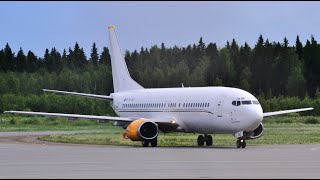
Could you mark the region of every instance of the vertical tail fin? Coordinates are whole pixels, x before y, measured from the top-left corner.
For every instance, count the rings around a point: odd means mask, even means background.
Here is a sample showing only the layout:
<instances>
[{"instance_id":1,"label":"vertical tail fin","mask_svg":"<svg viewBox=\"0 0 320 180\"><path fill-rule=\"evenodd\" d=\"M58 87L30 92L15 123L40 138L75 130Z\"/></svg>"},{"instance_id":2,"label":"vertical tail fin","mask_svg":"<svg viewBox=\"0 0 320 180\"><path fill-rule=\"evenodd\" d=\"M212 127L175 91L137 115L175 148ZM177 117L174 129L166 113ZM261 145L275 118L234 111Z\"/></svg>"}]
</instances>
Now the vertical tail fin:
<instances>
[{"instance_id":1,"label":"vertical tail fin","mask_svg":"<svg viewBox=\"0 0 320 180\"><path fill-rule=\"evenodd\" d=\"M137 82L132 79L127 68L127 66L119 45L114 26L109 26L108 28L109 32L109 36L110 46L111 56L112 74L113 78L114 92L126 91L128 90L139 89L143 89L143 87L137 83Z\"/></svg>"}]
</instances>

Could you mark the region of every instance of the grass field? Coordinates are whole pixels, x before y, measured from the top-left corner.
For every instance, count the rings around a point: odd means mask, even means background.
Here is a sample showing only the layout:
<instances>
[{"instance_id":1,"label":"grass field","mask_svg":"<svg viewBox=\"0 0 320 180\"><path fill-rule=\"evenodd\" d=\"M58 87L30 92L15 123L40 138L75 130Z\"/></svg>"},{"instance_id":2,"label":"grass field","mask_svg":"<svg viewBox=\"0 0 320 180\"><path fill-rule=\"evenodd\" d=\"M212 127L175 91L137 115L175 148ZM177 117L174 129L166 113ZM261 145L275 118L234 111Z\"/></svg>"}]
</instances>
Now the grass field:
<instances>
[{"instance_id":1,"label":"grass field","mask_svg":"<svg viewBox=\"0 0 320 180\"><path fill-rule=\"evenodd\" d=\"M278 123L280 124L266 124L264 134L260 138L253 140L247 140L247 144L305 144L320 143L320 124L315 125L305 124L287 124L289 123L284 124ZM140 146L142 144L139 142L133 142L129 140L122 139L121 133L122 133L124 129L116 127L116 128L113 127L108 130L106 130L100 133L80 134L70 135L52 135L41 137L42 140L58 142L73 143L99 144L124 145ZM196 140L198 135L195 134L170 133L166 134L160 133L158 137L158 146L197 146ZM234 145L236 140L232 135L219 134L213 135L214 145Z\"/></svg>"},{"instance_id":2,"label":"grass field","mask_svg":"<svg viewBox=\"0 0 320 180\"><path fill-rule=\"evenodd\" d=\"M5 132L28 131L45 131L50 130L55 131L64 130L62 131L75 130L104 130L107 125L108 124L102 123L98 123L95 121L82 120L78 120L72 121L65 118L42 117L23 116L19 116L15 115L16 116L8 115L0 115L0 132Z\"/></svg>"},{"instance_id":3,"label":"grass field","mask_svg":"<svg viewBox=\"0 0 320 180\"><path fill-rule=\"evenodd\" d=\"M122 145L141 146L141 142L133 142L130 140L122 139L122 134L125 130L121 127L112 126L112 122L106 123L98 123L95 121L82 120L70 121L64 118L33 117L11 116L5 116L0 116L1 127L0 131L32 131L55 130L98 130L100 132L69 135L52 135L44 136L39 139L43 140L56 142L73 143L95 144L114 145ZM299 116L295 114L288 116L280 116L267 118L263 121L265 129L263 134L260 138L253 140L247 140L247 145L254 144L311 144L320 143L320 117L306 116ZM158 137L158 146L197 146L196 141L198 134L172 133L160 133ZM217 134L213 136L215 146L224 146L235 145L236 140L231 134Z\"/></svg>"}]
</instances>

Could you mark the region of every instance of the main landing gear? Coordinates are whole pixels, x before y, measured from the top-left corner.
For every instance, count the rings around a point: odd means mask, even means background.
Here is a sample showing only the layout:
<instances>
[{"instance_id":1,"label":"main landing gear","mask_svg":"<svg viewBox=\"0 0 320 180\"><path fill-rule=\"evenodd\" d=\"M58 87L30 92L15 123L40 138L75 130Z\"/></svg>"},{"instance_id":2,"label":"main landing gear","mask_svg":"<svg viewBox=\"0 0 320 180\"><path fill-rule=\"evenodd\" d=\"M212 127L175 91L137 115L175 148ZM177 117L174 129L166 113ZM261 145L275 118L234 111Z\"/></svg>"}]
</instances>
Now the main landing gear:
<instances>
[{"instance_id":1,"label":"main landing gear","mask_svg":"<svg viewBox=\"0 0 320 180\"><path fill-rule=\"evenodd\" d=\"M207 146L212 146L213 142L212 136L210 135L205 134L203 137L203 135L199 135L197 140L198 146L203 146L205 142Z\"/></svg>"},{"instance_id":2,"label":"main landing gear","mask_svg":"<svg viewBox=\"0 0 320 180\"><path fill-rule=\"evenodd\" d=\"M150 143L152 147L156 147L157 145L157 138L155 138L151 140L143 140L142 143L143 148L144 147L148 147L149 143Z\"/></svg>"},{"instance_id":3,"label":"main landing gear","mask_svg":"<svg viewBox=\"0 0 320 180\"><path fill-rule=\"evenodd\" d=\"M236 143L237 148L241 148L239 147L245 148L246 146L246 144L245 140L238 139Z\"/></svg>"}]
</instances>

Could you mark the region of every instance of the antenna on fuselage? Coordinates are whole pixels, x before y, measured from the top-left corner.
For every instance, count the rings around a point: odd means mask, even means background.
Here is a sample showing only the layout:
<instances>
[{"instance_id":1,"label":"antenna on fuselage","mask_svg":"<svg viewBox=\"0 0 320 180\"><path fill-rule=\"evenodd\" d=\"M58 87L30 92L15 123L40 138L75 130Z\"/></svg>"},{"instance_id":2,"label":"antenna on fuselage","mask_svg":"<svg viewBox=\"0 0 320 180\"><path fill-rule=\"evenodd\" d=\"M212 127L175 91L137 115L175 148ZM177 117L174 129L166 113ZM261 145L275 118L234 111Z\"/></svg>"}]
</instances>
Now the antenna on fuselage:
<instances>
[{"instance_id":1,"label":"antenna on fuselage","mask_svg":"<svg viewBox=\"0 0 320 180\"><path fill-rule=\"evenodd\" d=\"M182 84L181 82L182 88L184 88L183 82Z\"/></svg>"}]
</instances>

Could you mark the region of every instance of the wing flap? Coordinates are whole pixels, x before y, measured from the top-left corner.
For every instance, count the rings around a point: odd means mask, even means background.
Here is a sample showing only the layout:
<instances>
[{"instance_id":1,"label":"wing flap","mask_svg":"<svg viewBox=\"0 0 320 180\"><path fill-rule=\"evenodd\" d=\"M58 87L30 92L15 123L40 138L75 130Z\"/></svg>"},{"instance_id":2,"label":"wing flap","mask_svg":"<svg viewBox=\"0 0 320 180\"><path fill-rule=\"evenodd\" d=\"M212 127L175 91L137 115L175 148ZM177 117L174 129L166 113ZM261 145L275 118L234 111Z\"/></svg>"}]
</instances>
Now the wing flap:
<instances>
[{"instance_id":1,"label":"wing flap","mask_svg":"<svg viewBox=\"0 0 320 180\"><path fill-rule=\"evenodd\" d=\"M296 109L286 110L271 112L263 113L263 117L266 117L271 116L284 114L297 112L306 111L312 110L315 108L309 107L311 108L306 108Z\"/></svg>"},{"instance_id":2,"label":"wing flap","mask_svg":"<svg viewBox=\"0 0 320 180\"><path fill-rule=\"evenodd\" d=\"M100 95L92 94L80 93L76 92L60 91L56 90L42 89L43 91L48 92L59 94L63 94L70 95L79 96L93 98L107 100L111 101L114 99L110 96Z\"/></svg>"}]
</instances>

